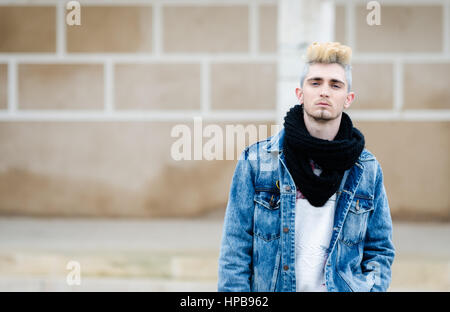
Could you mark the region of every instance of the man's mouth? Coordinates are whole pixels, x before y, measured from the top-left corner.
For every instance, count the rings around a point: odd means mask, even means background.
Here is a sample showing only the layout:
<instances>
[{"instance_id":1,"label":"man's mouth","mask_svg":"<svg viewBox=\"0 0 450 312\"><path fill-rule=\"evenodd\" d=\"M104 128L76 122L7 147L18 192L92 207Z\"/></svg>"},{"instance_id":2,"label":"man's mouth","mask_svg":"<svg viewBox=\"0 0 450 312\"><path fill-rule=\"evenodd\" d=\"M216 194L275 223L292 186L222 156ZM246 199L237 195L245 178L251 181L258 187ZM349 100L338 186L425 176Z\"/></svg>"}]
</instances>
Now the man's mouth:
<instances>
[{"instance_id":1,"label":"man's mouth","mask_svg":"<svg viewBox=\"0 0 450 312\"><path fill-rule=\"evenodd\" d=\"M326 106L332 106L326 102L319 102L315 105Z\"/></svg>"}]
</instances>

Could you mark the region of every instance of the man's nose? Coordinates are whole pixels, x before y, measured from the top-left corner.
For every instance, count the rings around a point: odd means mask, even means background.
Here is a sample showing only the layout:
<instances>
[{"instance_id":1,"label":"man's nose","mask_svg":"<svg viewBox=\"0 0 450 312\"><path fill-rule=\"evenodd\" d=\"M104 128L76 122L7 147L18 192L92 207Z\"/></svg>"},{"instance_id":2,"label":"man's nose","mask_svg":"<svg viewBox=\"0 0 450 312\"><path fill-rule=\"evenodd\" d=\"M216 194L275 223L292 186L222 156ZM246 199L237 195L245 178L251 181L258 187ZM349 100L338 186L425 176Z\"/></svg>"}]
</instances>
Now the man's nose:
<instances>
[{"instance_id":1,"label":"man's nose","mask_svg":"<svg viewBox=\"0 0 450 312\"><path fill-rule=\"evenodd\" d=\"M323 97L329 97L329 92L328 87L325 86L321 88L320 92L320 96Z\"/></svg>"}]
</instances>

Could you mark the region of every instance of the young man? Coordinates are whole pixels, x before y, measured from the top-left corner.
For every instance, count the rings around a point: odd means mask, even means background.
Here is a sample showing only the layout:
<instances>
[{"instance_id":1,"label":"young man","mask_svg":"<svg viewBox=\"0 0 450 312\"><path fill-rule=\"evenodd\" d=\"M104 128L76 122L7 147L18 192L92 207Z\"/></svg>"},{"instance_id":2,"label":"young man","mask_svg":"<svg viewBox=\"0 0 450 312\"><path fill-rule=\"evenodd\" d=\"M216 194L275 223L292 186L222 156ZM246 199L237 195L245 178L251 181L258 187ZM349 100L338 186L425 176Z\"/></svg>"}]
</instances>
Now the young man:
<instances>
[{"instance_id":1,"label":"young man","mask_svg":"<svg viewBox=\"0 0 450 312\"><path fill-rule=\"evenodd\" d=\"M283 129L276 135L246 148L239 159L232 181L225 218L219 262L218 291L387 291L391 279L391 267L395 254L392 242L392 223L380 165L372 153L365 149L364 135L354 127L350 118L343 110L349 108L355 96L351 89L351 49L338 43L313 43L307 50L308 60L299 86L295 91L301 105L294 106L286 115Z\"/></svg>"}]
</instances>

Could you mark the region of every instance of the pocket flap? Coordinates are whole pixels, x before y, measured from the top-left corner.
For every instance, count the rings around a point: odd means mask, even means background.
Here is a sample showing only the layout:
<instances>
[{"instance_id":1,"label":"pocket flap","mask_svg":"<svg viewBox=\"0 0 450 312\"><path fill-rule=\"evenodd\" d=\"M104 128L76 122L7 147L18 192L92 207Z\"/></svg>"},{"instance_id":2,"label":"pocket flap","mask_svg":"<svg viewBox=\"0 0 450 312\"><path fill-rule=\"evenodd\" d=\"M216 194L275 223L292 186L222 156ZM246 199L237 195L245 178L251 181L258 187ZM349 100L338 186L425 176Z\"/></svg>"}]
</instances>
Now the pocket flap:
<instances>
[{"instance_id":1,"label":"pocket flap","mask_svg":"<svg viewBox=\"0 0 450 312\"><path fill-rule=\"evenodd\" d=\"M278 194L270 192L258 192L260 193L256 193L254 197L254 201L265 208L266 208L270 210L274 210L279 209L280 205L280 197Z\"/></svg>"},{"instance_id":2,"label":"pocket flap","mask_svg":"<svg viewBox=\"0 0 450 312\"><path fill-rule=\"evenodd\" d=\"M373 200L373 199L362 197L355 195L353 199L349 210L353 213L358 214L360 214L368 212L374 209Z\"/></svg>"}]
</instances>

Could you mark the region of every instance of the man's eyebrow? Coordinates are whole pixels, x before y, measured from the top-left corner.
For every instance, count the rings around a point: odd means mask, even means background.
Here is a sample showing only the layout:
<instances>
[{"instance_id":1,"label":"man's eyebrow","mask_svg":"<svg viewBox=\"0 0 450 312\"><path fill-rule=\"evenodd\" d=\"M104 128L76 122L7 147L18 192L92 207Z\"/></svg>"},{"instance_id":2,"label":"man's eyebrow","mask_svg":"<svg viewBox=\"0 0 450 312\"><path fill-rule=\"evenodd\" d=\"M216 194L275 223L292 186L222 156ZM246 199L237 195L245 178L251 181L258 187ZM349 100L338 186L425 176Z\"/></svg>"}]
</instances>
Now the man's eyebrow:
<instances>
[{"instance_id":1,"label":"man's eyebrow","mask_svg":"<svg viewBox=\"0 0 450 312\"><path fill-rule=\"evenodd\" d=\"M323 78L319 77L314 77L307 79L307 81L323 81ZM331 79L330 81L333 83L340 83L344 85L346 84L342 81L338 79Z\"/></svg>"},{"instance_id":2,"label":"man's eyebrow","mask_svg":"<svg viewBox=\"0 0 450 312\"><path fill-rule=\"evenodd\" d=\"M346 84L342 81L337 79L331 79L331 82L334 83L340 83L344 85Z\"/></svg>"},{"instance_id":3,"label":"man's eyebrow","mask_svg":"<svg viewBox=\"0 0 450 312\"><path fill-rule=\"evenodd\" d=\"M319 77L313 77L308 79L307 80L307 81L316 80L323 80L323 78Z\"/></svg>"}]
</instances>

